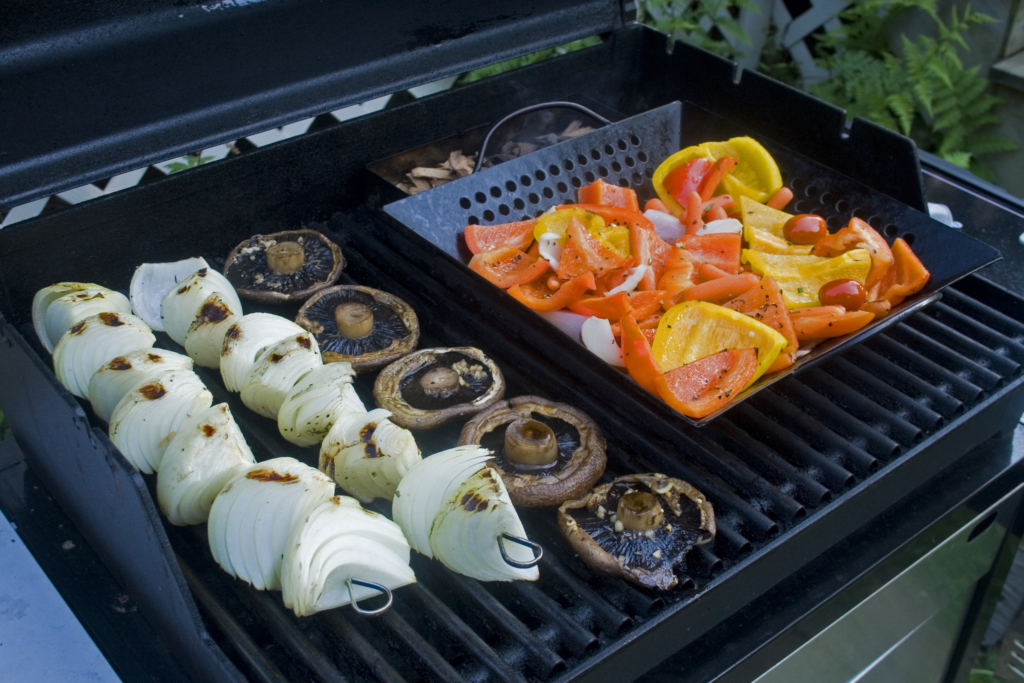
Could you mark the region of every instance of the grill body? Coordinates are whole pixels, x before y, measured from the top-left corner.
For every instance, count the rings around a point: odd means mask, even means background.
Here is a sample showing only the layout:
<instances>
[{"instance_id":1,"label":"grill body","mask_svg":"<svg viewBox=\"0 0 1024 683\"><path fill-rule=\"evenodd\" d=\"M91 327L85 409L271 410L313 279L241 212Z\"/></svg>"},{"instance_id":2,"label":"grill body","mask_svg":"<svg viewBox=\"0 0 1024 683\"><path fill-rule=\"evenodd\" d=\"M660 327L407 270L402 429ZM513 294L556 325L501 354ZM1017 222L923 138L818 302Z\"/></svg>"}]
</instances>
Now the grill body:
<instances>
[{"instance_id":1,"label":"grill body","mask_svg":"<svg viewBox=\"0 0 1024 683\"><path fill-rule=\"evenodd\" d=\"M626 381L604 379L582 359L537 352L563 344L545 327L510 319L503 293L482 288L455 264L429 259L377 209L384 198L363 169L369 162L495 119L514 107L561 97L574 74L593 73L594 83L573 82L589 97L628 114L687 97L772 137L914 204L916 160L900 153L892 138L861 123L841 139L839 118L817 117L799 135L784 119L785 105L829 108L752 74L735 85L729 64L685 48L667 55L661 35L632 27L612 35L602 46L313 134L6 229L0 237L0 404L32 466L182 664L195 680L358 680L573 681L635 678L679 650L697 657L701 643L782 591L844 540L878 531L877 522L962 466L973 449L1011 431L1024 408L1024 309L1019 298L974 276L951 287L942 300L835 359L780 382L702 431L671 424L652 400L624 399ZM164 528L145 480L124 461L87 410L59 386L31 334L28 305L36 288L71 278L126 288L135 265L148 261L169 261L201 253L213 263L244 237L313 221L342 244L353 281L394 292L411 303L424 323L424 345L478 345L496 360L509 378L510 394L535 393L578 405L602 423L610 444L609 476L656 470L688 480L707 494L718 512L720 535L688 558L688 581L672 592L656 595L592 575L561 542L551 513L525 513L527 531L548 549L538 584L487 586L453 576L435 563L415 560L421 584L396 593L397 608L373 623L342 610L300 621L285 613L277 596L251 592L212 565L201 531ZM315 457L280 440L275 425L242 408L211 372L203 376L218 401L228 400L259 460L289 454L312 463ZM843 155L854 142L896 155L893 184L885 185L866 153ZM454 444L451 429L429 434L419 443L426 453ZM952 498L915 519L920 531L961 501ZM960 475L957 492L984 481ZM1024 475L1012 469L1002 485ZM902 537L883 533L883 545Z\"/></svg>"}]
</instances>

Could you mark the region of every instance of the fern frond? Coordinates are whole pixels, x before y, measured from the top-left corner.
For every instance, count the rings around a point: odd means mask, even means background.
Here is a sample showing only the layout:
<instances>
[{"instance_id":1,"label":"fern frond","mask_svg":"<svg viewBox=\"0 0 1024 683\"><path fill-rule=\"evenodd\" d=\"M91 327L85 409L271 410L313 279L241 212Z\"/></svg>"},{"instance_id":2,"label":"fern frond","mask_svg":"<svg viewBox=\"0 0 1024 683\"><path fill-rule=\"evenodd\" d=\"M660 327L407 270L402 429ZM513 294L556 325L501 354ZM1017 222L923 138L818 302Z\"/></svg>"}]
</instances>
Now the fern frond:
<instances>
[{"instance_id":1,"label":"fern frond","mask_svg":"<svg viewBox=\"0 0 1024 683\"><path fill-rule=\"evenodd\" d=\"M933 115L931 104L932 102L932 93L928 83L923 80L918 80L911 86L911 90L916 97L917 101L925 110L929 116Z\"/></svg>"},{"instance_id":2,"label":"fern frond","mask_svg":"<svg viewBox=\"0 0 1024 683\"><path fill-rule=\"evenodd\" d=\"M952 108L943 115L937 118L932 124L933 130L944 130L961 122L962 114L959 108Z\"/></svg>"},{"instance_id":3,"label":"fern frond","mask_svg":"<svg viewBox=\"0 0 1024 683\"><path fill-rule=\"evenodd\" d=\"M938 150L939 154L943 156L964 150L964 143L965 131L961 125L955 125L944 131Z\"/></svg>"},{"instance_id":4,"label":"fern frond","mask_svg":"<svg viewBox=\"0 0 1024 683\"><path fill-rule=\"evenodd\" d=\"M947 161L966 169L970 168L972 157L969 152L961 151L956 151L954 152L940 152L940 156Z\"/></svg>"},{"instance_id":5,"label":"fern frond","mask_svg":"<svg viewBox=\"0 0 1024 683\"><path fill-rule=\"evenodd\" d=\"M910 94L905 92L895 95L893 95L886 99L886 103L889 109L895 116L899 124L901 132L905 135L909 135L911 130L916 112L913 99Z\"/></svg>"},{"instance_id":6,"label":"fern frond","mask_svg":"<svg viewBox=\"0 0 1024 683\"><path fill-rule=\"evenodd\" d=\"M716 27L720 29L723 33L727 33L748 46L751 46L751 40L747 33L738 22L729 17L716 17L714 20Z\"/></svg>"},{"instance_id":7,"label":"fern frond","mask_svg":"<svg viewBox=\"0 0 1024 683\"><path fill-rule=\"evenodd\" d=\"M1016 143L1009 139L993 135L977 135L969 138L965 146L968 151L975 155L982 155L1016 151L1020 148Z\"/></svg>"},{"instance_id":8,"label":"fern frond","mask_svg":"<svg viewBox=\"0 0 1024 683\"><path fill-rule=\"evenodd\" d=\"M978 160L972 157L971 162L968 168L970 171L982 179L988 182L995 183L996 179L995 175L989 166Z\"/></svg>"},{"instance_id":9,"label":"fern frond","mask_svg":"<svg viewBox=\"0 0 1024 683\"><path fill-rule=\"evenodd\" d=\"M987 95L976 99L968 104L964 108L964 112L968 117L977 118L989 113L991 109L1002 102L1001 98L991 95Z\"/></svg>"},{"instance_id":10,"label":"fern frond","mask_svg":"<svg viewBox=\"0 0 1024 683\"><path fill-rule=\"evenodd\" d=\"M953 82L946 70L938 61L929 61L926 66L926 72L936 78L949 88L951 89L954 87Z\"/></svg>"}]
</instances>

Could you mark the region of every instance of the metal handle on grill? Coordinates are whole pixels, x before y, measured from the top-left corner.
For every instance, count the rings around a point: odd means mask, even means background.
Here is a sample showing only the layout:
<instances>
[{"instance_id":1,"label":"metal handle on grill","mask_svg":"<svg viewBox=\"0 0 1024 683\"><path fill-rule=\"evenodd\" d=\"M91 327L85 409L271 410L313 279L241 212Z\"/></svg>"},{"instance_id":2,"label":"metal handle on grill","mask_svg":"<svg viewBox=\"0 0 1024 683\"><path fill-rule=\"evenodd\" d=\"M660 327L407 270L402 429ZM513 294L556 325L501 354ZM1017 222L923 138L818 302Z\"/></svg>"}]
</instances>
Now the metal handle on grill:
<instances>
[{"instance_id":1,"label":"metal handle on grill","mask_svg":"<svg viewBox=\"0 0 1024 683\"><path fill-rule=\"evenodd\" d=\"M375 582L371 582L350 578L345 581L349 591L352 608L358 613L364 616L369 617L379 616L388 610L393 603L393 596L391 591L384 585ZM355 584L365 587L375 589L387 596L387 601L385 605L379 608L372 610L367 610L360 608L355 598L352 585Z\"/></svg>"},{"instance_id":2,"label":"metal handle on grill","mask_svg":"<svg viewBox=\"0 0 1024 683\"><path fill-rule=\"evenodd\" d=\"M524 569L533 567L538 564L543 555L543 549L539 544L524 538L517 537L507 534L503 534L497 538L501 555L504 561L512 567ZM503 539L507 540L531 549L534 554L534 559L530 561L524 562L518 561L513 559L508 555L503 542Z\"/></svg>"},{"instance_id":3,"label":"metal handle on grill","mask_svg":"<svg viewBox=\"0 0 1024 683\"><path fill-rule=\"evenodd\" d=\"M533 111L552 108L567 108L574 109L586 114L595 120L605 125L612 123L607 119L578 103L563 101L557 101L528 106L506 116L495 124L486 135L474 166L473 173L477 172L480 168L492 135L498 128L508 121L516 117Z\"/></svg>"}]
</instances>

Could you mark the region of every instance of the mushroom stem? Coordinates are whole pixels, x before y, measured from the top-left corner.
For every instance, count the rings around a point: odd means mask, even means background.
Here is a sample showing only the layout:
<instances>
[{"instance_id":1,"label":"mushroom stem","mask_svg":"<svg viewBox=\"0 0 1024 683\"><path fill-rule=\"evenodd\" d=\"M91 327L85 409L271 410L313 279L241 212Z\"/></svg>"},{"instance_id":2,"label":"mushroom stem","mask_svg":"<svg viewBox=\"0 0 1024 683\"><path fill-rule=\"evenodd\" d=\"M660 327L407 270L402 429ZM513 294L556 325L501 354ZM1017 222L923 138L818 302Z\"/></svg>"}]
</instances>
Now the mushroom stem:
<instances>
[{"instance_id":1,"label":"mushroom stem","mask_svg":"<svg viewBox=\"0 0 1024 683\"><path fill-rule=\"evenodd\" d=\"M339 334L351 339L366 337L373 331L374 323L373 311L366 305L356 302L347 302L335 307L335 320Z\"/></svg>"},{"instance_id":2,"label":"mushroom stem","mask_svg":"<svg viewBox=\"0 0 1024 683\"><path fill-rule=\"evenodd\" d=\"M658 499L652 493L632 491L625 494L620 498L616 513L617 518L625 529L640 531L646 531L658 528L664 520L664 511Z\"/></svg>"},{"instance_id":3,"label":"mushroom stem","mask_svg":"<svg viewBox=\"0 0 1024 683\"><path fill-rule=\"evenodd\" d=\"M305 262L304 250L301 244L291 241L285 241L274 244L266 249L267 266L276 273L287 274L295 271L301 268Z\"/></svg>"},{"instance_id":4,"label":"mushroom stem","mask_svg":"<svg viewBox=\"0 0 1024 683\"><path fill-rule=\"evenodd\" d=\"M518 419L508 425L505 434L505 457L515 464L534 467L551 465L557 461L558 455L557 439L549 426L536 420L528 419Z\"/></svg>"},{"instance_id":5,"label":"mushroom stem","mask_svg":"<svg viewBox=\"0 0 1024 683\"><path fill-rule=\"evenodd\" d=\"M441 366L433 368L427 372L421 377L420 382L422 388L425 394L432 397L444 397L449 395L458 389L460 376L458 372L448 367Z\"/></svg>"}]
</instances>

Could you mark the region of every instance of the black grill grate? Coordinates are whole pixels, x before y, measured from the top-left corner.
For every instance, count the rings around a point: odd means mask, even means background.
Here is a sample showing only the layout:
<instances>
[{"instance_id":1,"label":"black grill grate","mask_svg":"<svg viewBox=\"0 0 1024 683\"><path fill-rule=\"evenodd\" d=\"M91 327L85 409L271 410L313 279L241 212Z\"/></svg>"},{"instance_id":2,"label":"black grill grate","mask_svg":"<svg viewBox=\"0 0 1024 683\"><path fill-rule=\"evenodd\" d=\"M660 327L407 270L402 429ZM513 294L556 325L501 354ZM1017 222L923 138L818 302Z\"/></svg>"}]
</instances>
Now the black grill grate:
<instances>
[{"instance_id":1,"label":"black grill grate","mask_svg":"<svg viewBox=\"0 0 1024 683\"><path fill-rule=\"evenodd\" d=\"M256 592L216 568L207 549L204 527L168 530L188 581L216 640L251 680L536 682L572 680L587 664L627 644L631 636L695 602L762 555L770 541L784 540L830 505L853 492L1004 385L1019 377L1024 353L1024 325L958 289L948 289L943 301L817 368L778 383L704 429L687 431L678 452L649 459L611 439L607 478L645 471L660 471L691 481L713 501L719 528L715 543L700 547L687 558L686 577L675 590L658 595L592 574L566 547L551 510L526 510L522 515L529 535L545 547L538 583L485 584L457 575L414 553L413 564L419 583L395 592L395 608L379 619L367 620L345 609L298 619L282 606L279 595ZM259 434L260 459L290 454L311 462L315 456L274 438L270 424L240 407L234 412L246 434ZM349 273L363 284L390 289L419 306L428 305L375 268L349 244ZM459 332L428 322L423 344L472 343ZM511 394L543 391L518 368L506 368ZM425 452L453 445L455 432L443 430L420 442ZM233 402L213 372L205 379L218 400ZM367 398L368 381L365 377L359 391Z\"/></svg>"}]
</instances>

